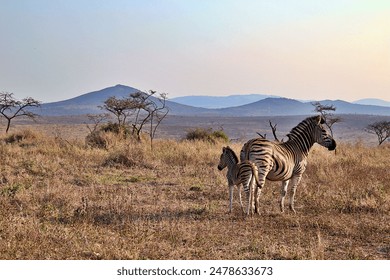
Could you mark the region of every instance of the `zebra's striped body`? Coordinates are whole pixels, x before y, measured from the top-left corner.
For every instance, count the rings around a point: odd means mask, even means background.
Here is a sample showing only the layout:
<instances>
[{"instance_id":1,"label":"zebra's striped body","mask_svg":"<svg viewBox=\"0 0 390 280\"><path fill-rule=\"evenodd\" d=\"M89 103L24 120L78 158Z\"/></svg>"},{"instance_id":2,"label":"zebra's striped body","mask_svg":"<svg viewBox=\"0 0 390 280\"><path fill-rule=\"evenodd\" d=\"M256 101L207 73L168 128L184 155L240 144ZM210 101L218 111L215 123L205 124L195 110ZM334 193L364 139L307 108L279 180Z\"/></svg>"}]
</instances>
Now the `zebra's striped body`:
<instances>
[{"instance_id":1,"label":"zebra's striped body","mask_svg":"<svg viewBox=\"0 0 390 280\"><path fill-rule=\"evenodd\" d=\"M241 196L240 186L242 185L247 198L247 205L246 214L249 215L249 213L253 214L254 200L254 190L257 189L258 179L258 172L257 168L255 164L249 161L244 161L240 163L237 156L234 152L230 147L224 147L222 153L220 157L220 161L218 165L218 169L222 170L226 167L228 168L227 175L228 182L229 188L229 212L233 211L232 210L233 196L233 192L234 186L237 186L238 190L240 204L243 211L245 212L243 206Z\"/></svg>"},{"instance_id":2,"label":"zebra's striped body","mask_svg":"<svg viewBox=\"0 0 390 280\"><path fill-rule=\"evenodd\" d=\"M260 189L256 190L255 210L259 214L259 201L261 190L265 183L266 179L273 181L282 181L280 206L281 212L284 212L284 201L290 181L292 186L289 203L291 211L295 212L294 205L294 199L297 187L306 168L308 154L312 146L317 143L331 150L336 149L336 142L326 131L322 126L323 122L322 116L308 117L290 131L288 135L288 141L284 142L272 142L262 138L253 139L244 144L240 154L240 160L249 160L257 165L259 174L258 174Z\"/></svg>"}]
</instances>

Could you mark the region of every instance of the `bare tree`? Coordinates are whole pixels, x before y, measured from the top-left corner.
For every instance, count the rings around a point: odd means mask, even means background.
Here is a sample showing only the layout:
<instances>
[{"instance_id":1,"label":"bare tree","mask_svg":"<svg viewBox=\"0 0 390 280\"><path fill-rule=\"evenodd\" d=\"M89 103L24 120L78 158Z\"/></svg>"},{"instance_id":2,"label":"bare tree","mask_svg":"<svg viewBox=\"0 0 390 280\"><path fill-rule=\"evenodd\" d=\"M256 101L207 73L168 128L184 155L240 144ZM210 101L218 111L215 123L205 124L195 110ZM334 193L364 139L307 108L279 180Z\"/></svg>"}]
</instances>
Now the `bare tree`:
<instances>
[{"instance_id":1,"label":"bare tree","mask_svg":"<svg viewBox=\"0 0 390 280\"><path fill-rule=\"evenodd\" d=\"M7 121L6 130L6 134L10 130L11 122L14 118L24 116L33 119L38 115L28 110L29 107L40 107L41 102L34 99L30 97L25 98L21 100L16 100L13 95L13 93L3 92L0 95L0 113Z\"/></svg>"},{"instance_id":2,"label":"bare tree","mask_svg":"<svg viewBox=\"0 0 390 280\"><path fill-rule=\"evenodd\" d=\"M115 97L111 97L105 101L103 106L100 106L101 109L104 109L111 113L116 117L119 128L122 129L129 124L132 128L132 135L137 138L138 141L141 141L141 133L146 124L150 124L149 134L152 142L155 136L157 128L165 117L166 117L169 111L166 105L167 95L168 94L162 93L157 98L153 96L158 92L151 90L147 93L141 92L136 92L129 95L129 96L122 99L118 99Z\"/></svg>"},{"instance_id":3,"label":"bare tree","mask_svg":"<svg viewBox=\"0 0 390 280\"><path fill-rule=\"evenodd\" d=\"M274 138L277 142L283 142L283 139L280 141L277 136L276 133L276 128L277 124L273 125L272 124L271 120L269 120L269 124L272 130L272 131Z\"/></svg>"},{"instance_id":4,"label":"bare tree","mask_svg":"<svg viewBox=\"0 0 390 280\"><path fill-rule=\"evenodd\" d=\"M132 124L133 130L133 135L137 136L138 141L141 141L141 137L140 134L144 126L150 119L152 115L151 107L152 107L154 103L151 99L150 97L154 95L157 91L150 90L149 93L138 92L131 94L131 96L139 106L137 106L136 111L135 118Z\"/></svg>"},{"instance_id":5,"label":"bare tree","mask_svg":"<svg viewBox=\"0 0 390 280\"><path fill-rule=\"evenodd\" d=\"M368 125L365 129L368 133L375 134L377 135L379 145L381 145L384 141L390 137L390 121L379 121Z\"/></svg>"},{"instance_id":6,"label":"bare tree","mask_svg":"<svg viewBox=\"0 0 390 280\"><path fill-rule=\"evenodd\" d=\"M258 132L256 132L261 138L266 139L266 134L262 134Z\"/></svg>"},{"instance_id":7,"label":"bare tree","mask_svg":"<svg viewBox=\"0 0 390 280\"><path fill-rule=\"evenodd\" d=\"M314 102L311 104L315 107L314 111L320 113L324 121L324 123L329 129L332 137L333 137L333 133L332 126L337 123L341 121L341 118L334 116L334 114L330 112L332 112L336 111L336 107L333 105L324 105L319 102Z\"/></svg>"},{"instance_id":8,"label":"bare tree","mask_svg":"<svg viewBox=\"0 0 390 280\"><path fill-rule=\"evenodd\" d=\"M87 127L90 132L90 133L94 133L102 122L104 122L109 118L109 114L108 113L104 113L102 114L87 114L87 116L90 122L92 122L92 126L90 126L87 122Z\"/></svg>"},{"instance_id":9,"label":"bare tree","mask_svg":"<svg viewBox=\"0 0 390 280\"><path fill-rule=\"evenodd\" d=\"M271 128L273 136L274 136L275 141L279 142L283 142L283 139L280 141L277 136L276 134L276 130L277 124L273 125L271 121L272 120L269 120L269 124ZM257 133L261 138L266 139L266 134L262 134L258 132Z\"/></svg>"},{"instance_id":10,"label":"bare tree","mask_svg":"<svg viewBox=\"0 0 390 280\"><path fill-rule=\"evenodd\" d=\"M166 105L167 95L166 93L161 93L159 98L157 98L158 102L153 102L150 107L151 116L150 121L150 129L149 134L151 141L151 149L153 149L153 140L155 137L156 131L158 127L164 118L168 115L169 111L169 109Z\"/></svg>"}]
</instances>

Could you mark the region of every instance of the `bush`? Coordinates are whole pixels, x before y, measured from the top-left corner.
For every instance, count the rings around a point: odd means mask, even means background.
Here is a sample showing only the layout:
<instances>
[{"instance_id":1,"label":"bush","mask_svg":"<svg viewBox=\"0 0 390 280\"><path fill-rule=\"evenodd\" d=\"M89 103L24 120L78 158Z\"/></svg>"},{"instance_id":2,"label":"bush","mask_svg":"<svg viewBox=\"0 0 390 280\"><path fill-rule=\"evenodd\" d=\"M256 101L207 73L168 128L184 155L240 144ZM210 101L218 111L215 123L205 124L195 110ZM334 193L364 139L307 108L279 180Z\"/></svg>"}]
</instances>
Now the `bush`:
<instances>
[{"instance_id":1,"label":"bush","mask_svg":"<svg viewBox=\"0 0 390 280\"><path fill-rule=\"evenodd\" d=\"M129 127L127 126L119 126L118 124L110 122L101 126L97 129L91 132L86 136L85 141L86 145L93 147L99 148L103 148L107 149L112 146L114 146L125 139L129 139L133 136Z\"/></svg>"},{"instance_id":2,"label":"bush","mask_svg":"<svg viewBox=\"0 0 390 280\"><path fill-rule=\"evenodd\" d=\"M124 152L120 152L116 151L111 153L110 153L108 157L105 160L103 164L103 166L117 166L132 167L136 165L137 163L133 158L129 157L129 155Z\"/></svg>"},{"instance_id":3,"label":"bush","mask_svg":"<svg viewBox=\"0 0 390 280\"><path fill-rule=\"evenodd\" d=\"M218 141L227 142L229 142L229 138L223 130L218 130L214 131L210 128L206 129L202 128L197 128L189 130L188 129L185 139L194 141L195 140L205 141L209 142L214 143Z\"/></svg>"},{"instance_id":4,"label":"bush","mask_svg":"<svg viewBox=\"0 0 390 280\"><path fill-rule=\"evenodd\" d=\"M8 136L4 139L5 143L9 144L16 143L20 143L31 144L37 141L37 139L42 138L42 136L38 133L34 131L27 129L20 131L12 134Z\"/></svg>"},{"instance_id":5,"label":"bush","mask_svg":"<svg viewBox=\"0 0 390 280\"><path fill-rule=\"evenodd\" d=\"M217 139L223 142L229 142L229 138L226 133L222 130L217 130L212 133L212 137L215 139Z\"/></svg>"},{"instance_id":6,"label":"bush","mask_svg":"<svg viewBox=\"0 0 390 280\"><path fill-rule=\"evenodd\" d=\"M85 141L86 145L93 147L100 148L108 148L108 145L107 140L104 133L102 131L98 130L92 132L86 136Z\"/></svg>"},{"instance_id":7,"label":"bush","mask_svg":"<svg viewBox=\"0 0 390 280\"><path fill-rule=\"evenodd\" d=\"M206 141L210 141L212 140L211 135L211 129L205 130L207 129L200 128L197 128L189 130L188 131L185 138L187 140L197 140Z\"/></svg>"},{"instance_id":8,"label":"bush","mask_svg":"<svg viewBox=\"0 0 390 280\"><path fill-rule=\"evenodd\" d=\"M99 130L102 131L106 132L110 132L118 134L123 134L124 137L126 137L132 134L129 126L125 125L119 125L116 123L109 122L109 123L102 125Z\"/></svg>"}]
</instances>

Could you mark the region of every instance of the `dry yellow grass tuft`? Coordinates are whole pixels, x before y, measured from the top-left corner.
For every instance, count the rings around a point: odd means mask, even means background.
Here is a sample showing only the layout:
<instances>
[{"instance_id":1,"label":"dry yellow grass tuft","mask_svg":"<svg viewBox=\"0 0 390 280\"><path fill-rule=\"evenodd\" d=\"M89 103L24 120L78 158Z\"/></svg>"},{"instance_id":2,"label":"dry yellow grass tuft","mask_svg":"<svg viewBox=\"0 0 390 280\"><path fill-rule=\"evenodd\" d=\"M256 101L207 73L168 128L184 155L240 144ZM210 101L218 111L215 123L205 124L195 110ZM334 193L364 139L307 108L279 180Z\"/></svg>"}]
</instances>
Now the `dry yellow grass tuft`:
<instances>
[{"instance_id":1,"label":"dry yellow grass tuft","mask_svg":"<svg viewBox=\"0 0 390 280\"><path fill-rule=\"evenodd\" d=\"M367 147L361 144L339 144L336 154L316 146L311 153L307 170L297 192L296 215L290 212L281 215L278 208L279 184L267 182L261 200L261 215L247 218L242 214L236 200L232 214L228 214L228 190L224 172L219 172L216 167L223 144L202 142L163 140L156 140L152 151L148 144L130 143L110 136L110 144L104 149L87 147L82 141L68 140L31 131L18 132L11 136L0 138L0 259L390 259L390 175L389 169L390 147ZM230 144L238 154L242 144Z\"/></svg>"}]
</instances>

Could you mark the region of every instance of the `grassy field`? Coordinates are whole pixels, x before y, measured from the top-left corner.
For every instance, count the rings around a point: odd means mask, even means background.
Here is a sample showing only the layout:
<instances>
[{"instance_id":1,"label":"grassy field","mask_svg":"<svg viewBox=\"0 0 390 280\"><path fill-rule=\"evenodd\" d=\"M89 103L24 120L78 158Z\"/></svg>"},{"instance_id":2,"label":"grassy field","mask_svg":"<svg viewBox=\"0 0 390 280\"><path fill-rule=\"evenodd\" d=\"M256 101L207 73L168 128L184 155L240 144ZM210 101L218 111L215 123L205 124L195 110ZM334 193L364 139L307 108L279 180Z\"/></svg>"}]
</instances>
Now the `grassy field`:
<instances>
[{"instance_id":1,"label":"grassy field","mask_svg":"<svg viewBox=\"0 0 390 280\"><path fill-rule=\"evenodd\" d=\"M0 259L390 259L390 175L389 168L390 146L368 147L362 144L339 143L336 154L316 145L311 153L307 170L297 191L296 202L297 215L287 211L281 215L278 205L280 184L267 182L261 200L261 216L244 217L236 200L232 214L228 214L228 191L225 172L219 172L216 168L223 143L211 143L156 139L152 152L148 143L140 144L109 137L108 149L89 148L80 140L69 140L61 137L60 133L47 135L31 130L22 130L0 138ZM229 144L238 153L243 143Z\"/></svg>"}]
</instances>

